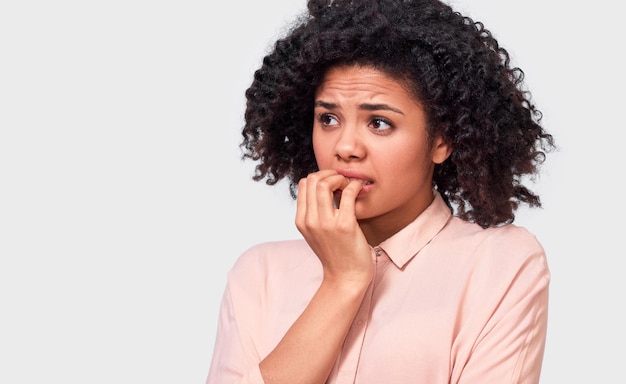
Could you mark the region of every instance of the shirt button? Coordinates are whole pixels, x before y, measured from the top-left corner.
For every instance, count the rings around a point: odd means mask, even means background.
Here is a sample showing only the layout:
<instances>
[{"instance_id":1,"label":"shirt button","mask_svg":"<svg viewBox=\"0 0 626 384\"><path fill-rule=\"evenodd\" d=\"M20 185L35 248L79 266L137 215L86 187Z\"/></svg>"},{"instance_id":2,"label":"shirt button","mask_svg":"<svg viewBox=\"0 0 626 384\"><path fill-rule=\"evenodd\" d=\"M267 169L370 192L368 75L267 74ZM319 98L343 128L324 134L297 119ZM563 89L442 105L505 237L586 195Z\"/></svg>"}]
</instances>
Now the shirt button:
<instances>
[{"instance_id":1,"label":"shirt button","mask_svg":"<svg viewBox=\"0 0 626 384\"><path fill-rule=\"evenodd\" d=\"M381 256L382 254L382 250L378 249L376 249L375 254L377 257Z\"/></svg>"}]
</instances>

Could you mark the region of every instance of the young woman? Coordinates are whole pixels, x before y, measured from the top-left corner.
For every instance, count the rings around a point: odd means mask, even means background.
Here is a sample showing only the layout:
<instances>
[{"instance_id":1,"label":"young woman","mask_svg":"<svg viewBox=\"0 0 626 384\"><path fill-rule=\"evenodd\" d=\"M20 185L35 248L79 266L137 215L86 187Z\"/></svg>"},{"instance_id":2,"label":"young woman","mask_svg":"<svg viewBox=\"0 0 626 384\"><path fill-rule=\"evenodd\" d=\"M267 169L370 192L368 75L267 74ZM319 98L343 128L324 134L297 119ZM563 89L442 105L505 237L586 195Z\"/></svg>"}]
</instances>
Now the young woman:
<instances>
[{"instance_id":1,"label":"young woman","mask_svg":"<svg viewBox=\"0 0 626 384\"><path fill-rule=\"evenodd\" d=\"M540 198L523 184L533 174L555 144L540 123L541 116L522 87L523 71L510 67L508 54L484 27L436 0L309 0L307 13L265 58L246 94L248 100L243 135L244 157L258 161L255 178L271 184L288 177L297 206L296 225L304 239L258 244L244 253L230 271L219 318L219 328L207 384L252 383L535 383L539 381L547 324L549 273L543 248L530 232L512 223L519 203L540 206Z\"/></svg>"}]
</instances>

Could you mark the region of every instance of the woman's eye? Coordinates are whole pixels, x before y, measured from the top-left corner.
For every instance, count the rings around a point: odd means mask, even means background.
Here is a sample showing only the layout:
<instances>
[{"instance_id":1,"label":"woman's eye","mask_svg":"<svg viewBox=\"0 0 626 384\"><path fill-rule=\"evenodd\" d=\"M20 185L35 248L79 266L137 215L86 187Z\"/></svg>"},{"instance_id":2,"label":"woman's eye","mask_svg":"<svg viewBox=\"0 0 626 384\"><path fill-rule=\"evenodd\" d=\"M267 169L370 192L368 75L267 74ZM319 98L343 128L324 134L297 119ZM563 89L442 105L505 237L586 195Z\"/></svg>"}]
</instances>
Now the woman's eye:
<instances>
[{"instance_id":1,"label":"woman's eye","mask_svg":"<svg viewBox=\"0 0 626 384\"><path fill-rule=\"evenodd\" d=\"M384 131L389 129L393 127L391 123L385 119L381 118L373 118L370 124L372 128L378 131Z\"/></svg>"},{"instance_id":2,"label":"woman's eye","mask_svg":"<svg viewBox=\"0 0 626 384\"><path fill-rule=\"evenodd\" d=\"M328 114L321 114L318 119L319 119L320 123L325 126L333 126L338 124L338 122L336 118L332 115Z\"/></svg>"}]
</instances>

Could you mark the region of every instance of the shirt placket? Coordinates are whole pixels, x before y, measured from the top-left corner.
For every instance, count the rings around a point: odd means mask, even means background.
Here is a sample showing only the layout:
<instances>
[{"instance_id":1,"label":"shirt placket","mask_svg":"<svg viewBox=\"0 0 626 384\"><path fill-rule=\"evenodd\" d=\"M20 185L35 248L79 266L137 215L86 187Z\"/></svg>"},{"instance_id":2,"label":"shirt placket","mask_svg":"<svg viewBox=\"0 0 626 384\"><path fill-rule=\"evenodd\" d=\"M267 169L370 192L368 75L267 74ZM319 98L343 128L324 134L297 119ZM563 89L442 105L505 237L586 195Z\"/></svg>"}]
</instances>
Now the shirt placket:
<instances>
[{"instance_id":1,"label":"shirt placket","mask_svg":"<svg viewBox=\"0 0 626 384\"><path fill-rule=\"evenodd\" d=\"M365 295L358 312L354 320L346 338L341 352L339 368L336 373L336 380L328 380L328 383L339 384L353 384L355 381L362 348L366 332L370 318L373 295L378 275L378 258L383 254L383 250L378 247L373 247L372 254L375 265L375 271L373 279Z\"/></svg>"}]
</instances>

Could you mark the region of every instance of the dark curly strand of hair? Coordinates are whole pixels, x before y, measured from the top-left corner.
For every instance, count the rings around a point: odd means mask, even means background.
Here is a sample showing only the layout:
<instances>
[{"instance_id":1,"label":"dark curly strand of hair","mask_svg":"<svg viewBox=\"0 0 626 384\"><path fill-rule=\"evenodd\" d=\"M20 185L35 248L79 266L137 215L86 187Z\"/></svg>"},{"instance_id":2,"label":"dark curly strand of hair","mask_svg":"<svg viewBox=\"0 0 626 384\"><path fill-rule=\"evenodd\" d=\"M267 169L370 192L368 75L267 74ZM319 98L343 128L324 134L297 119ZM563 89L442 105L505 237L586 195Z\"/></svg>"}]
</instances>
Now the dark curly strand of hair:
<instances>
[{"instance_id":1,"label":"dark curly strand of hair","mask_svg":"<svg viewBox=\"0 0 626 384\"><path fill-rule=\"evenodd\" d=\"M520 202L536 208L541 206L539 197L523 185L523 177L536 175L546 153L554 148L553 138L540 126L541 112L531 103L529 93L523 89L523 71L510 66L509 54L482 24L460 14L444 3L434 0L309 0L307 13L290 30L286 37L279 39L254 75L253 82L246 92L247 102L242 144L243 157L258 161L253 179L257 181L264 179L271 185L286 177L290 180L291 195L296 198L298 180L317 170L312 144L314 94L327 69L336 65L351 64L371 66L386 73L406 85L425 108L430 138L441 135L452 144L453 152L445 162L436 166L433 183L451 208L461 217L485 227L512 222Z\"/></svg>"}]
</instances>

